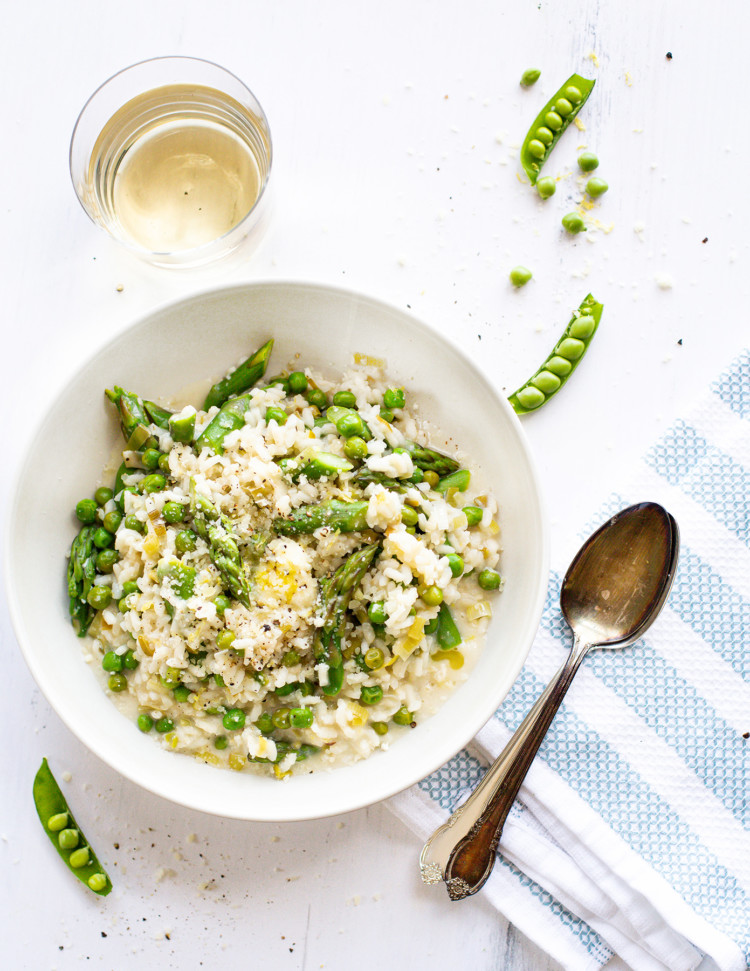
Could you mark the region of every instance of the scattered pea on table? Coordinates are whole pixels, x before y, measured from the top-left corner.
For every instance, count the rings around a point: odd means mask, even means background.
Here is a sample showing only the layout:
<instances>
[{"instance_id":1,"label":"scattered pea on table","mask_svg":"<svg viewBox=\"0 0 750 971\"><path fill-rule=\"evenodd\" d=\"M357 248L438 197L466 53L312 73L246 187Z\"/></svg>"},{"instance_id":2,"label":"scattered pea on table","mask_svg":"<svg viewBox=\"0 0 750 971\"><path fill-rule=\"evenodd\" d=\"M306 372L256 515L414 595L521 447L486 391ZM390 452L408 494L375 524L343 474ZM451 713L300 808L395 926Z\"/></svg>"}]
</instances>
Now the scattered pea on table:
<instances>
[{"instance_id":1,"label":"scattered pea on table","mask_svg":"<svg viewBox=\"0 0 750 971\"><path fill-rule=\"evenodd\" d=\"M525 267L524 266L518 265L511 270L509 276L511 282L514 287L519 288L527 284L532 278L532 271Z\"/></svg>"}]
</instances>

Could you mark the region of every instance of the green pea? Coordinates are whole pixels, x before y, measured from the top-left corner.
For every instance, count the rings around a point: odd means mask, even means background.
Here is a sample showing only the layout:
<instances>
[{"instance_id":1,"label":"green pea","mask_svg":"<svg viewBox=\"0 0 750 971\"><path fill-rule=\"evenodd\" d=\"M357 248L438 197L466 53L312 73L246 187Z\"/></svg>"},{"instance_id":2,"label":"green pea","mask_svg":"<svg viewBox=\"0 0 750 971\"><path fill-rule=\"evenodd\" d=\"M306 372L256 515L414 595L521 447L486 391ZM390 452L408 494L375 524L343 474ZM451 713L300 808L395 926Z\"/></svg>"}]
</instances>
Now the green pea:
<instances>
[{"instance_id":1,"label":"green pea","mask_svg":"<svg viewBox=\"0 0 750 971\"><path fill-rule=\"evenodd\" d=\"M350 459L357 460L361 460L367 457L368 451L368 446L364 439L355 435L346 440L343 447L344 454Z\"/></svg>"},{"instance_id":2,"label":"green pea","mask_svg":"<svg viewBox=\"0 0 750 971\"><path fill-rule=\"evenodd\" d=\"M434 488L439 482L439 477L438 473L433 470L426 470L424 473L424 481L427 482L430 487L434 489Z\"/></svg>"},{"instance_id":3,"label":"green pea","mask_svg":"<svg viewBox=\"0 0 750 971\"><path fill-rule=\"evenodd\" d=\"M103 506L113 498L113 490L107 487L100 487L95 491L94 498L98 506Z\"/></svg>"},{"instance_id":4,"label":"green pea","mask_svg":"<svg viewBox=\"0 0 750 971\"><path fill-rule=\"evenodd\" d=\"M539 372L532 380L532 384L546 395L550 395L559 389L561 382L559 377L545 369Z\"/></svg>"},{"instance_id":5,"label":"green pea","mask_svg":"<svg viewBox=\"0 0 750 971\"><path fill-rule=\"evenodd\" d=\"M142 733L146 733L150 732L154 725L154 721L148 714L142 713L137 717L137 727Z\"/></svg>"},{"instance_id":6,"label":"green pea","mask_svg":"<svg viewBox=\"0 0 750 971\"><path fill-rule=\"evenodd\" d=\"M123 661L120 655L113 651L108 651L103 655L102 662L101 661L103 670L112 673L116 673L121 671L123 666Z\"/></svg>"},{"instance_id":7,"label":"green pea","mask_svg":"<svg viewBox=\"0 0 750 971\"><path fill-rule=\"evenodd\" d=\"M596 321L591 315L583 315L575 320L568 330L569 336L578 339L584 340L590 337L593 333L596 327Z\"/></svg>"},{"instance_id":8,"label":"green pea","mask_svg":"<svg viewBox=\"0 0 750 971\"><path fill-rule=\"evenodd\" d=\"M174 728L174 723L171 718L165 716L156 721L155 726L156 731L160 734L165 734L172 731Z\"/></svg>"},{"instance_id":9,"label":"green pea","mask_svg":"<svg viewBox=\"0 0 750 971\"><path fill-rule=\"evenodd\" d=\"M370 624L379 625L385 624L387 617L384 601L380 601L370 602L367 612Z\"/></svg>"},{"instance_id":10,"label":"green pea","mask_svg":"<svg viewBox=\"0 0 750 971\"><path fill-rule=\"evenodd\" d=\"M265 419L267 423L274 421L280 426L285 424L287 420L287 415L284 409L274 406L266 408Z\"/></svg>"},{"instance_id":11,"label":"green pea","mask_svg":"<svg viewBox=\"0 0 750 971\"><path fill-rule=\"evenodd\" d=\"M213 602L216 608L217 613L219 616L223 616L225 612L231 605L231 599L227 596L223 594L220 594L215 597Z\"/></svg>"},{"instance_id":12,"label":"green pea","mask_svg":"<svg viewBox=\"0 0 750 971\"><path fill-rule=\"evenodd\" d=\"M463 559L458 553L451 553L446 556L450 565L451 575L455 578L460 577L463 573L465 564Z\"/></svg>"},{"instance_id":13,"label":"green pea","mask_svg":"<svg viewBox=\"0 0 750 971\"><path fill-rule=\"evenodd\" d=\"M102 574L108 574L112 573L114 565L119 561L120 557L119 553L115 549L108 548L100 551L96 557L96 567L98 572Z\"/></svg>"},{"instance_id":14,"label":"green pea","mask_svg":"<svg viewBox=\"0 0 750 971\"><path fill-rule=\"evenodd\" d=\"M123 668L126 670L135 670L139 666L140 662L136 657L132 649L128 649L122 656Z\"/></svg>"},{"instance_id":15,"label":"green pea","mask_svg":"<svg viewBox=\"0 0 750 971\"><path fill-rule=\"evenodd\" d=\"M572 361L578 360L584 352L585 348L585 344L580 340L573 338L564 338L556 348L556 353L562 357Z\"/></svg>"},{"instance_id":16,"label":"green pea","mask_svg":"<svg viewBox=\"0 0 750 971\"><path fill-rule=\"evenodd\" d=\"M164 505L162 511L162 515L165 521L169 524L175 524L181 522L184 518L186 514L186 506L174 501L167 501Z\"/></svg>"},{"instance_id":17,"label":"green pea","mask_svg":"<svg viewBox=\"0 0 750 971\"><path fill-rule=\"evenodd\" d=\"M105 585L96 585L92 586L87 596L87 601L90 606L97 610L104 610L110 603L112 599L112 595L110 587Z\"/></svg>"},{"instance_id":18,"label":"green pea","mask_svg":"<svg viewBox=\"0 0 750 971\"><path fill-rule=\"evenodd\" d=\"M169 454L161 454L158 463L158 467L162 472L169 473L170 469Z\"/></svg>"},{"instance_id":19,"label":"green pea","mask_svg":"<svg viewBox=\"0 0 750 971\"><path fill-rule=\"evenodd\" d=\"M546 369L560 377L565 377L571 372L572 368L571 362L557 355L553 355L546 363Z\"/></svg>"},{"instance_id":20,"label":"green pea","mask_svg":"<svg viewBox=\"0 0 750 971\"><path fill-rule=\"evenodd\" d=\"M286 707L282 707L273 712L271 716L271 720L274 728L281 730L289 729L290 725L290 709Z\"/></svg>"},{"instance_id":21,"label":"green pea","mask_svg":"<svg viewBox=\"0 0 750 971\"><path fill-rule=\"evenodd\" d=\"M325 410L328 404L328 399L324 391L318 388L310 388L308 391L306 396L309 403L322 411Z\"/></svg>"},{"instance_id":22,"label":"green pea","mask_svg":"<svg viewBox=\"0 0 750 971\"><path fill-rule=\"evenodd\" d=\"M574 105L579 103L582 98L582 93L579 88L573 85L565 86L563 93L563 96Z\"/></svg>"},{"instance_id":23,"label":"green pea","mask_svg":"<svg viewBox=\"0 0 750 971\"><path fill-rule=\"evenodd\" d=\"M393 716L394 723L401 725L412 725L414 718L414 714L403 705L402 705Z\"/></svg>"},{"instance_id":24,"label":"green pea","mask_svg":"<svg viewBox=\"0 0 750 971\"><path fill-rule=\"evenodd\" d=\"M583 172L589 172L595 170L599 165L599 158L592 152L583 152L578 159L578 165Z\"/></svg>"},{"instance_id":25,"label":"green pea","mask_svg":"<svg viewBox=\"0 0 750 971\"><path fill-rule=\"evenodd\" d=\"M278 697L285 697L297 691L299 687L299 682L289 682L274 689L274 694Z\"/></svg>"},{"instance_id":26,"label":"green pea","mask_svg":"<svg viewBox=\"0 0 750 971\"><path fill-rule=\"evenodd\" d=\"M384 392L383 399L383 404L386 409L400 409L405 407L406 400L404 388L389 388Z\"/></svg>"},{"instance_id":27,"label":"green pea","mask_svg":"<svg viewBox=\"0 0 750 971\"><path fill-rule=\"evenodd\" d=\"M536 181L537 192L542 199L550 198L556 191L556 180L550 176L545 176Z\"/></svg>"},{"instance_id":28,"label":"green pea","mask_svg":"<svg viewBox=\"0 0 750 971\"><path fill-rule=\"evenodd\" d=\"M370 723L370 727L374 730L377 735L382 736L388 733L388 726L386 722L378 721Z\"/></svg>"},{"instance_id":29,"label":"green pea","mask_svg":"<svg viewBox=\"0 0 750 971\"><path fill-rule=\"evenodd\" d=\"M236 637L233 631L226 629L219 632L216 638L216 643L218 651L228 650L232 645Z\"/></svg>"},{"instance_id":30,"label":"green pea","mask_svg":"<svg viewBox=\"0 0 750 971\"><path fill-rule=\"evenodd\" d=\"M532 410L543 404L546 399L544 393L534 387L525 387L517 392L516 396L521 406L528 410Z\"/></svg>"},{"instance_id":31,"label":"green pea","mask_svg":"<svg viewBox=\"0 0 750 971\"><path fill-rule=\"evenodd\" d=\"M129 580L124 582L122 586L122 592L123 596L128 596L139 592L137 581L133 580Z\"/></svg>"},{"instance_id":32,"label":"green pea","mask_svg":"<svg viewBox=\"0 0 750 971\"><path fill-rule=\"evenodd\" d=\"M288 390L288 380L286 376L282 374L280 374L270 378L268 382L268 387L277 386L281 387L285 392Z\"/></svg>"},{"instance_id":33,"label":"green pea","mask_svg":"<svg viewBox=\"0 0 750 971\"><path fill-rule=\"evenodd\" d=\"M415 466L412 474L407 481L417 484L425 480L425 474L419 466Z\"/></svg>"},{"instance_id":34,"label":"green pea","mask_svg":"<svg viewBox=\"0 0 750 971\"><path fill-rule=\"evenodd\" d=\"M418 522L418 511L409 505L404 505L401 512L401 521L407 526L416 526Z\"/></svg>"},{"instance_id":35,"label":"green pea","mask_svg":"<svg viewBox=\"0 0 750 971\"><path fill-rule=\"evenodd\" d=\"M341 390L334 393L333 398L333 405L349 408L356 408L357 400L353 392L346 390Z\"/></svg>"},{"instance_id":36,"label":"green pea","mask_svg":"<svg viewBox=\"0 0 750 971\"><path fill-rule=\"evenodd\" d=\"M107 883L107 878L105 874L101 873L93 873L88 879L87 884L91 890L98 893L106 887Z\"/></svg>"},{"instance_id":37,"label":"green pea","mask_svg":"<svg viewBox=\"0 0 750 971\"><path fill-rule=\"evenodd\" d=\"M80 835L78 829L66 828L59 832L58 843L61 849L66 850L71 850L78 846Z\"/></svg>"},{"instance_id":38,"label":"green pea","mask_svg":"<svg viewBox=\"0 0 750 971\"><path fill-rule=\"evenodd\" d=\"M541 125L535 132L535 138L545 144L545 146L549 146L554 139L554 135L551 130Z\"/></svg>"},{"instance_id":39,"label":"green pea","mask_svg":"<svg viewBox=\"0 0 750 971\"><path fill-rule=\"evenodd\" d=\"M164 475L160 473L152 473L145 477L140 484L141 493L153 493L164 490L166 486L166 479Z\"/></svg>"},{"instance_id":40,"label":"green pea","mask_svg":"<svg viewBox=\"0 0 750 971\"><path fill-rule=\"evenodd\" d=\"M467 520L467 525L470 527L474 526L480 523L483 517L483 511L480 507L473 505L466 505L462 510L466 516Z\"/></svg>"},{"instance_id":41,"label":"green pea","mask_svg":"<svg viewBox=\"0 0 750 971\"><path fill-rule=\"evenodd\" d=\"M380 647L375 646L368 649L364 655L364 664L368 670L378 670L385 664L385 656L383 651Z\"/></svg>"},{"instance_id":42,"label":"green pea","mask_svg":"<svg viewBox=\"0 0 750 971\"><path fill-rule=\"evenodd\" d=\"M607 182L605 180L598 177L594 177L589 179L586 185L586 193L592 198L597 198L607 192L609 187Z\"/></svg>"},{"instance_id":43,"label":"green pea","mask_svg":"<svg viewBox=\"0 0 750 971\"><path fill-rule=\"evenodd\" d=\"M290 726L293 728L302 729L308 728L312 725L314 718L313 712L309 707L292 708L289 713Z\"/></svg>"},{"instance_id":44,"label":"green pea","mask_svg":"<svg viewBox=\"0 0 750 971\"><path fill-rule=\"evenodd\" d=\"M127 689L127 679L125 675L121 673L115 673L110 675L108 682L108 686L110 691L117 693L121 692Z\"/></svg>"},{"instance_id":45,"label":"green pea","mask_svg":"<svg viewBox=\"0 0 750 971\"><path fill-rule=\"evenodd\" d=\"M509 278L514 287L520 288L530 281L532 278L532 271L523 266L520 265L515 267L510 271Z\"/></svg>"},{"instance_id":46,"label":"green pea","mask_svg":"<svg viewBox=\"0 0 750 971\"><path fill-rule=\"evenodd\" d=\"M183 703L187 702L192 692L190 690L186 685L179 685L173 689L173 697L177 703Z\"/></svg>"},{"instance_id":47,"label":"green pea","mask_svg":"<svg viewBox=\"0 0 750 971\"><path fill-rule=\"evenodd\" d=\"M395 420L395 416L394 412L388 409L381 407L379 411L379 417L385 421L392 424Z\"/></svg>"},{"instance_id":48,"label":"green pea","mask_svg":"<svg viewBox=\"0 0 750 971\"><path fill-rule=\"evenodd\" d=\"M575 235L586 229L584 222L580 215L576 212L571 212L562 217L562 227L569 233Z\"/></svg>"},{"instance_id":49,"label":"green pea","mask_svg":"<svg viewBox=\"0 0 750 971\"><path fill-rule=\"evenodd\" d=\"M300 657L297 651L292 648L283 655L281 662L284 667L292 667L300 663Z\"/></svg>"},{"instance_id":50,"label":"green pea","mask_svg":"<svg viewBox=\"0 0 750 971\"><path fill-rule=\"evenodd\" d=\"M274 727L271 715L269 712L263 712L255 723L255 725L262 734L267 735L273 731Z\"/></svg>"},{"instance_id":51,"label":"green pea","mask_svg":"<svg viewBox=\"0 0 750 971\"><path fill-rule=\"evenodd\" d=\"M528 142L527 149L528 153L539 160L545 156L547 149L544 143L537 139L533 139Z\"/></svg>"},{"instance_id":52,"label":"green pea","mask_svg":"<svg viewBox=\"0 0 750 971\"><path fill-rule=\"evenodd\" d=\"M214 740L214 747L218 750L223 750L227 748L229 744L229 741L227 737L223 735L219 735Z\"/></svg>"},{"instance_id":53,"label":"green pea","mask_svg":"<svg viewBox=\"0 0 750 971\"><path fill-rule=\"evenodd\" d=\"M360 700L362 704L368 706L377 704L383 699L383 690L380 685L366 686L366 685L361 688Z\"/></svg>"},{"instance_id":54,"label":"green pea","mask_svg":"<svg viewBox=\"0 0 750 971\"><path fill-rule=\"evenodd\" d=\"M245 727L246 717L245 713L242 709L232 708L227 711L222 720L224 728L228 731L236 731L241 730Z\"/></svg>"},{"instance_id":55,"label":"green pea","mask_svg":"<svg viewBox=\"0 0 750 971\"><path fill-rule=\"evenodd\" d=\"M122 514L117 510L113 510L105 515L103 519L103 527L109 532L113 534L116 533L123 519Z\"/></svg>"},{"instance_id":56,"label":"green pea","mask_svg":"<svg viewBox=\"0 0 750 971\"><path fill-rule=\"evenodd\" d=\"M132 530L142 534L146 532L146 524L133 514L130 514L124 517L123 524L124 528Z\"/></svg>"},{"instance_id":57,"label":"green pea","mask_svg":"<svg viewBox=\"0 0 750 971\"><path fill-rule=\"evenodd\" d=\"M307 377L303 371L295 371L290 374L288 380L288 386L290 394L304 394L308 387L308 381Z\"/></svg>"},{"instance_id":58,"label":"green pea","mask_svg":"<svg viewBox=\"0 0 750 971\"><path fill-rule=\"evenodd\" d=\"M573 106L567 98L562 97L556 100L554 107L557 114L564 118L572 112Z\"/></svg>"},{"instance_id":59,"label":"green pea","mask_svg":"<svg viewBox=\"0 0 750 971\"><path fill-rule=\"evenodd\" d=\"M541 75L541 71L538 69L528 69L523 72L520 81L521 86L525 87L529 87L535 84Z\"/></svg>"},{"instance_id":60,"label":"green pea","mask_svg":"<svg viewBox=\"0 0 750 971\"><path fill-rule=\"evenodd\" d=\"M142 462L145 468L150 471L155 471L159 466L159 461L161 454L157 449L149 448L144 450L141 457Z\"/></svg>"},{"instance_id":61,"label":"green pea","mask_svg":"<svg viewBox=\"0 0 750 971\"><path fill-rule=\"evenodd\" d=\"M88 847L81 847L72 852L69 858L69 863L72 868L79 869L87 865L90 858L90 852Z\"/></svg>"},{"instance_id":62,"label":"green pea","mask_svg":"<svg viewBox=\"0 0 750 971\"><path fill-rule=\"evenodd\" d=\"M93 534L93 543L100 549L104 549L112 546L114 542L114 535L102 527L98 527Z\"/></svg>"},{"instance_id":63,"label":"green pea","mask_svg":"<svg viewBox=\"0 0 750 971\"><path fill-rule=\"evenodd\" d=\"M365 430L363 421L357 413L347 413L340 418L336 425L337 430L340 435L345 438L349 438L355 436L362 438Z\"/></svg>"},{"instance_id":64,"label":"green pea","mask_svg":"<svg viewBox=\"0 0 750 971\"><path fill-rule=\"evenodd\" d=\"M81 523L89 525L95 522L97 517L97 511L98 507L96 501L92 499L82 499L76 504L75 511L77 517Z\"/></svg>"},{"instance_id":65,"label":"green pea","mask_svg":"<svg viewBox=\"0 0 750 971\"><path fill-rule=\"evenodd\" d=\"M197 536L192 530L181 530L175 537L175 548L178 553L182 554L196 550L197 544Z\"/></svg>"},{"instance_id":66,"label":"green pea","mask_svg":"<svg viewBox=\"0 0 750 971\"><path fill-rule=\"evenodd\" d=\"M498 589L501 583L501 579L500 575L497 571L490 569L483 569L478 576L478 582L481 589L488 591Z\"/></svg>"},{"instance_id":67,"label":"green pea","mask_svg":"<svg viewBox=\"0 0 750 971\"><path fill-rule=\"evenodd\" d=\"M545 116L544 120L546 127L556 132L562 128L563 124L563 120L561 116L554 111L549 111Z\"/></svg>"},{"instance_id":68,"label":"green pea","mask_svg":"<svg viewBox=\"0 0 750 971\"><path fill-rule=\"evenodd\" d=\"M424 603L430 606L439 606L443 600L443 593L439 586L433 585L419 588L419 594Z\"/></svg>"},{"instance_id":69,"label":"green pea","mask_svg":"<svg viewBox=\"0 0 750 971\"><path fill-rule=\"evenodd\" d=\"M66 812L62 812L50 816L47 823L47 828L53 832L59 832L67 827L69 819L69 814Z\"/></svg>"},{"instance_id":70,"label":"green pea","mask_svg":"<svg viewBox=\"0 0 750 971\"><path fill-rule=\"evenodd\" d=\"M179 685L181 680L181 669L175 667L167 666L165 672L165 674L160 676L160 680L163 686L168 689L172 689Z\"/></svg>"}]
</instances>

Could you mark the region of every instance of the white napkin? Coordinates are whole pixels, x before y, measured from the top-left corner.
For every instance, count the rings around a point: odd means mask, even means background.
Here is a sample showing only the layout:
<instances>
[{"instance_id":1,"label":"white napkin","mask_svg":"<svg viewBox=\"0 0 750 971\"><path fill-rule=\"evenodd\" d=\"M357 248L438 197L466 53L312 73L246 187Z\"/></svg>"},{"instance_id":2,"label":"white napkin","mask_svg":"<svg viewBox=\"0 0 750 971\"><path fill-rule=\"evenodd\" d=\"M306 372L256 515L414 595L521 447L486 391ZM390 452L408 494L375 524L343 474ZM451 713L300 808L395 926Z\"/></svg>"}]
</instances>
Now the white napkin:
<instances>
[{"instance_id":1,"label":"white napkin","mask_svg":"<svg viewBox=\"0 0 750 971\"><path fill-rule=\"evenodd\" d=\"M633 481L581 530L581 541L613 513L636 501L657 500L678 520L682 549L676 580L665 610L641 642L623 652L596 651L586 659L552 726L504 828L495 869L483 892L514 925L566 967L578 971L600 968L615 953L637 971L685 971L712 963L723 971L744 971L750 961L750 736L750 623L750 352L745 352L721 377L692 416L678 422L646 455ZM505 702L469 747L417 786L391 799L390 806L424 841L480 778L560 665L572 639L559 611L559 584L566 564L560 564L552 575L541 626L525 668Z\"/></svg>"}]
</instances>

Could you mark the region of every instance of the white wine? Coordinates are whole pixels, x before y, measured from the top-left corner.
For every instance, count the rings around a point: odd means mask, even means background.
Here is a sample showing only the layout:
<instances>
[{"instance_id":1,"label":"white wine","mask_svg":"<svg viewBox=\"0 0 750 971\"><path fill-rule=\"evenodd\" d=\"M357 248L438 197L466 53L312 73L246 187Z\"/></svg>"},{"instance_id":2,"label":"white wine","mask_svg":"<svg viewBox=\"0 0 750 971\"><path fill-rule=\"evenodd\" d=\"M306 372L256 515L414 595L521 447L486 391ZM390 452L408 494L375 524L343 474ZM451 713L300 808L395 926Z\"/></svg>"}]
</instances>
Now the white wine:
<instances>
[{"instance_id":1,"label":"white wine","mask_svg":"<svg viewBox=\"0 0 750 971\"><path fill-rule=\"evenodd\" d=\"M112 234L152 253L178 253L208 244L228 234L249 214L262 193L270 169L270 138L263 120L223 92L207 87L192 85L171 85L147 91L127 103L109 119L95 142L88 168L88 199Z\"/></svg>"}]
</instances>

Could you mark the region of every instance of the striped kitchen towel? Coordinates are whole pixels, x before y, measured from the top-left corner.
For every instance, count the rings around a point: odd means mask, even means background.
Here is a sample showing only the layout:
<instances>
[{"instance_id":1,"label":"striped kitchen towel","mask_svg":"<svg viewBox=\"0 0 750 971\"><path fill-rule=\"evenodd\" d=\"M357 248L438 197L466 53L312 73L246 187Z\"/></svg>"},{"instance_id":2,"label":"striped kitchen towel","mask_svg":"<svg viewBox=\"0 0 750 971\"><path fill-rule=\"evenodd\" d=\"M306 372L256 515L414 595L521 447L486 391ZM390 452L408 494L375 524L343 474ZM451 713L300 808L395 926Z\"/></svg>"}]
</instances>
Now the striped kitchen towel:
<instances>
[{"instance_id":1,"label":"striped kitchen towel","mask_svg":"<svg viewBox=\"0 0 750 971\"><path fill-rule=\"evenodd\" d=\"M750 550L750 351L736 359L689 419L677 421L644 458L631 484L610 500L581 532L580 541L618 510L637 501L657 500L677 519L682 537L678 573L665 609L643 639L625 652L595 651L586 659L552 726L506 824L495 869L483 892L512 923L565 967L577 971L600 968L616 953L636 971L685 971L700 966L742 971L750 962ZM541 625L524 670L501 707L471 745L430 777L390 801L390 806L424 841L475 785L562 662L572 638L559 610L559 587L566 564L558 564L551 577ZM440 884L424 892L445 893Z\"/></svg>"}]
</instances>

